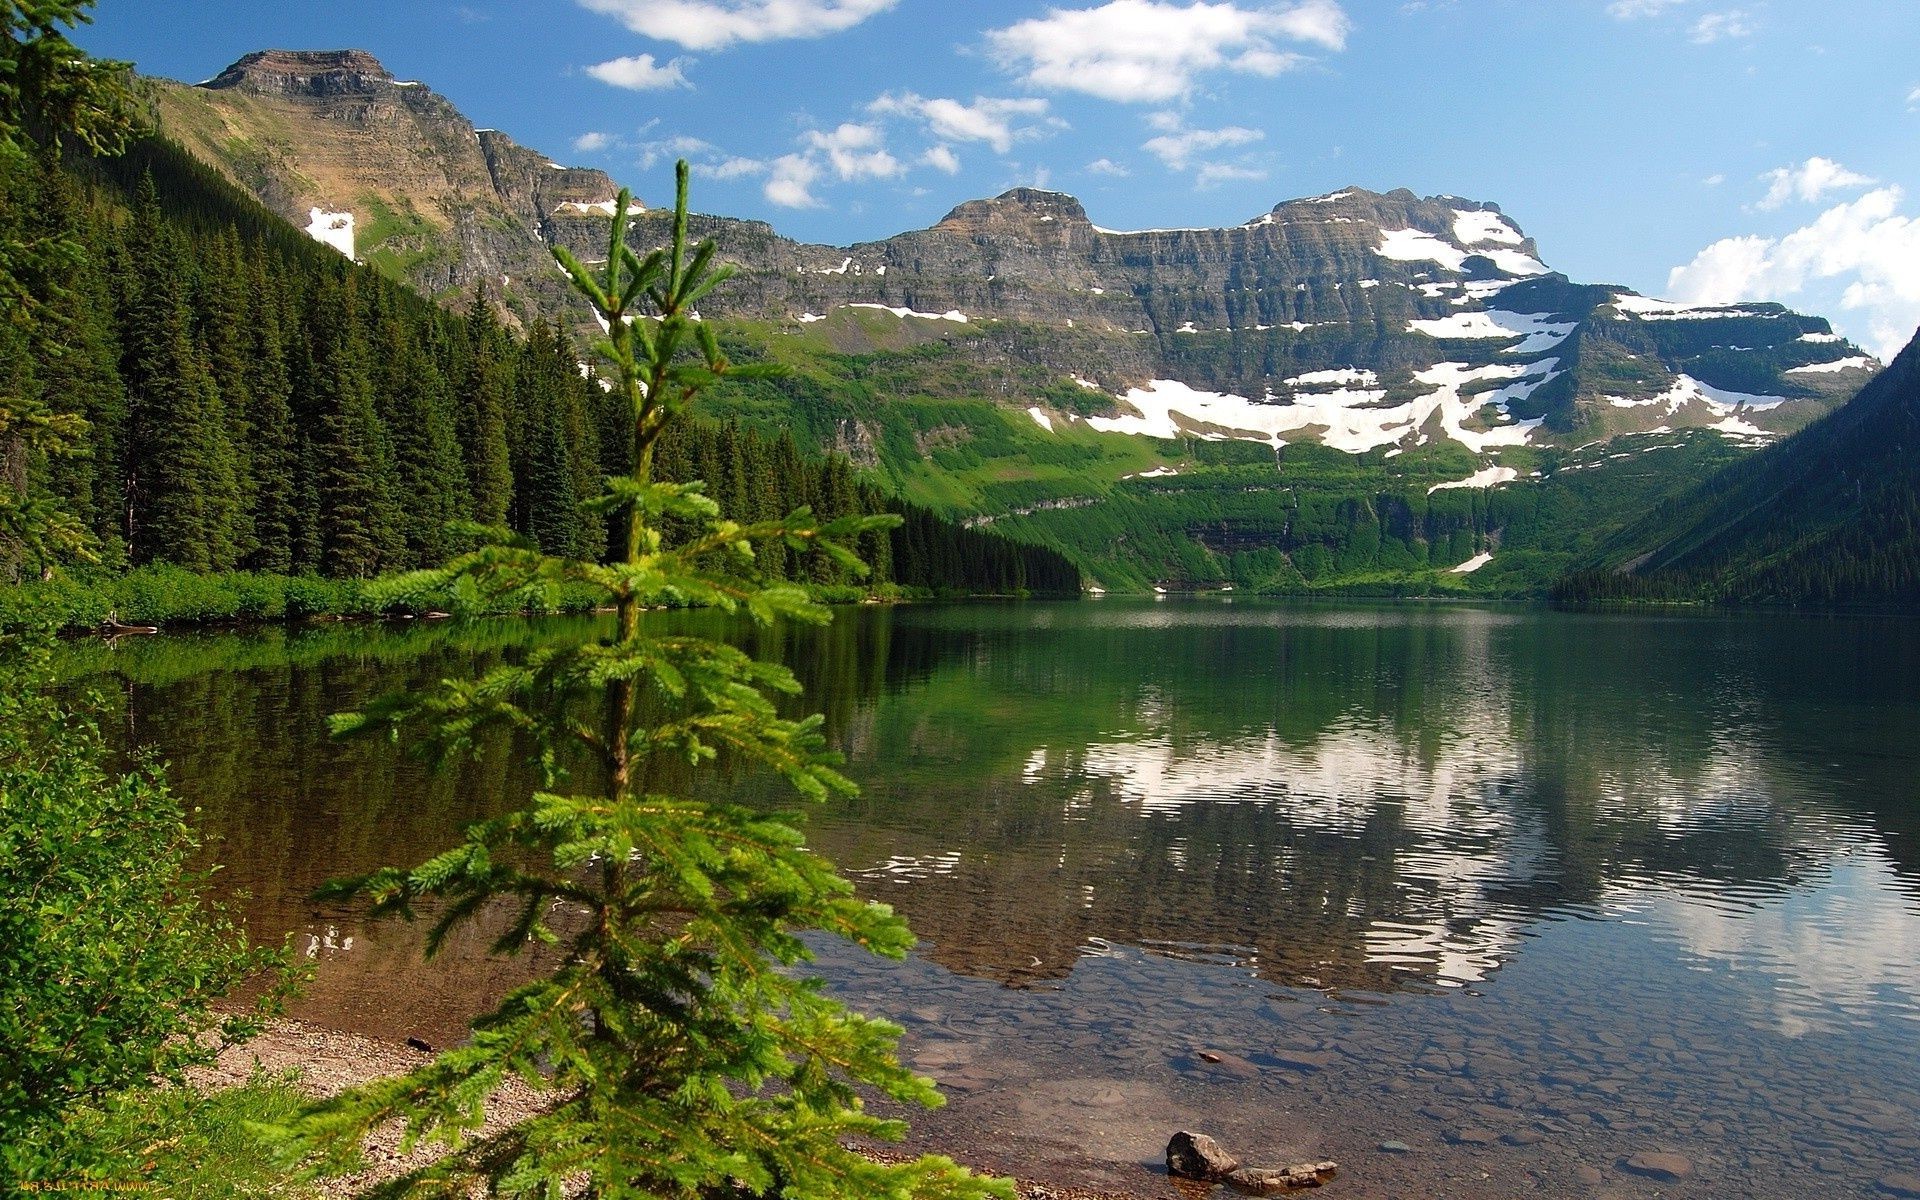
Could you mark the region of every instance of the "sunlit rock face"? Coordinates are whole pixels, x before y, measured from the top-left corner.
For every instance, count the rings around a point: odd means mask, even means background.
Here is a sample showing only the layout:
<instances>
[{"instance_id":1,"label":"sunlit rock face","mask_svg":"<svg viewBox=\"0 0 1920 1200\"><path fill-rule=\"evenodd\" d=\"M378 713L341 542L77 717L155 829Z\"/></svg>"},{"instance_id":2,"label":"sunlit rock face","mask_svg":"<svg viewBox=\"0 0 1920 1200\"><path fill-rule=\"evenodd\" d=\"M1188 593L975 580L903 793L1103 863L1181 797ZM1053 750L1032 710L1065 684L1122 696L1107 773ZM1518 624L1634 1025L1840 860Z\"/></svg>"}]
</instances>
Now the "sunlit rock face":
<instances>
[{"instance_id":1,"label":"sunlit rock face","mask_svg":"<svg viewBox=\"0 0 1920 1200\"><path fill-rule=\"evenodd\" d=\"M1514 218L1487 201L1357 189L1287 201L1230 228L1106 229L1072 195L1020 188L960 204L934 226L844 248L792 242L766 223L715 216L695 219L695 235L714 237L741 275L703 304L704 316L742 318L821 337L847 352L966 336L984 361L1043 366L1107 394L1106 413L1041 412L1060 429L1089 417L1120 433L1280 442L1318 441L1354 453L1451 441L1492 456L1504 445L1580 445L1625 432L1650 449L1666 434L1701 427L1752 445L1799 427L1849 397L1879 365L1821 321L1770 304L1691 308L1566 279ZM303 229L322 211L330 244L345 248L338 228L351 217L354 255L452 303L484 283L521 321L544 315L591 334L591 322L552 264L547 248L562 244L589 263L602 258L616 184L600 170L570 168L472 123L426 85L397 79L364 51L266 51L247 56L201 86L160 85L165 130ZM643 204L631 213L637 243L663 241L667 214ZM889 335L872 326L879 312L902 327ZM1332 382L1365 375L1364 387Z\"/></svg>"}]
</instances>

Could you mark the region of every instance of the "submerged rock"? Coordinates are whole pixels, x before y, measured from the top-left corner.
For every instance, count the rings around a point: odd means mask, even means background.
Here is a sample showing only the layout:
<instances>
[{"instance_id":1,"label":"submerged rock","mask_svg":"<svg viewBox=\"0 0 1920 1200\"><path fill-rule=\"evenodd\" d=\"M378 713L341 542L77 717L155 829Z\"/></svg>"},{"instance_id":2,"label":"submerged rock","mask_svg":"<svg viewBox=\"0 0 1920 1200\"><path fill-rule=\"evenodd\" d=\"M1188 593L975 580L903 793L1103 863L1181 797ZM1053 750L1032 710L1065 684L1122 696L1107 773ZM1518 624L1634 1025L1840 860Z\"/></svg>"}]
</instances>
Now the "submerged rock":
<instances>
[{"instance_id":1,"label":"submerged rock","mask_svg":"<svg viewBox=\"0 0 1920 1200\"><path fill-rule=\"evenodd\" d=\"M1215 1181L1225 1177L1239 1166L1239 1162L1209 1135L1182 1130L1172 1136L1166 1149L1166 1165L1170 1174L1177 1177L1207 1181Z\"/></svg>"},{"instance_id":2,"label":"submerged rock","mask_svg":"<svg viewBox=\"0 0 1920 1200\"><path fill-rule=\"evenodd\" d=\"M1672 1153L1643 1153L1630 1156L1623 1165L1628 1172L1668 1182L1681 1180L1693 1175L1694 1167L1690 1159L1683 1155Z\"/></svg>"},{"instance_id":3,"label":"submerged rock","mask_svg":"<svg viewBox=\"0 0 1920 1200\"><path fill-rule=\"evenodd\" d=\"M1229 1173L1225 1180L1232 1188L1253 1195L1269 1195L1321 1186L1332 1179L1337 1171L1337 1163L1324 1161L1274 1168L1240 1168Z\"/></svg>"}]
</instances>

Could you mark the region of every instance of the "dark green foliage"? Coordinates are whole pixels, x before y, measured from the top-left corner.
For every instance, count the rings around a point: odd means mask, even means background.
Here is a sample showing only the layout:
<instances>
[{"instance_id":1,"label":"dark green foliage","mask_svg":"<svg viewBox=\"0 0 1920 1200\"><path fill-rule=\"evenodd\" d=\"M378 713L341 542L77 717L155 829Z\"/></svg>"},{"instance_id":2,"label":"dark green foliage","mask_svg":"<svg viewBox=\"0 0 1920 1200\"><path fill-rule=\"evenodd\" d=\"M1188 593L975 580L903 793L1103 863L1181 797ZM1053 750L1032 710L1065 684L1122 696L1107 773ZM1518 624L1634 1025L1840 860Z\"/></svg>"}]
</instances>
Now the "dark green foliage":
<instances>
[{"instance_id":1,"label":"dark green foliage","mask_svg":"<svg viewBox=\"0 0 1920 1200\"><path fill-rule=\"evenodd\" d=\"M125 775L113 772L88 700L76 713L53 697L46 639L30 635L0 641L0 963L0 1130L0 1189L13 1194L22 1180L61 1176L89 1151L67 1124L71 1115L122 1089L147 1086L154 1077L177 1080L184 1067L210 1059L221 1041L247 1036L279 993L271 989L259 1008L220 1012L214 1004L250 975L285 964L279 953L248 949L246 934L219 912L206 910L198 893L204 879L189 868L198 846L182 810L153 764L141 764Z\"/></svg>"},{"instance_id":2,"label":"dark green foliage","mask_svg":"<svg viewBox=\"0 0 1920 1200\"><path fill-rule=\"evenodd\" d=\"M1728 467L1659 507L1609 541L1581 572L1562 580L1554 595L1562 600L1663 599L1750 603L1911 605L1920 602L1920 387L1920 347L1910 345L1847 405L1798 434Z\"/></svg>"},{"instance_id":3,"label":"dark green foliage","mask_svg":"<svg viewBox=\"0 0 1920 1200\"><path fill-rule=\"evenodd\" d=\"M582 351L557 329L539 322L517 343L479 292L463 316L444 312L292 231L165 142L141 141L121 160L68 159L11 180L0 219L93 248L28 316L0 327L0 379L11 400L0 418L0 466L35 499L41 548L31 553L0 529L0 570L10 580L80 556L88 545L108 565L173 563L200 572L251 571L361 579L436 562L450 552L449 520L505 524L557 553L591 558L606 545L605 517L582 510L606 473L624 469L604 387L581 371ZM721 427L683 426L684 462L717 465L710 478L736 509L766 520L806 503L839 517L888 511L897 506L846 468ZM1009 571L970 553L947 556L966 568L953 577L894 576L889 534L862 537L876 574L858 582L834 564L811 567L811 581L843 589L1003 590ZM1020 576L1078 582L1053 551L989 547L984 559L1020 558ZM785 579L787 551L771 547L765 566ZM944 534L972 545L980 539L937 521ZM32 448L5 429L39 428Z\"/></svg>"},{"instance_id":4,"label":"dark green foliage","mask_svg":"<svg viewBox=\"0 0 1920 1200\"><path fill-rule=\"evenodd\" d=\"M126 446L127 539L135 562L166 560L199 570L230 570L241 558L241 499L232 430L202 344L195 338L192 284L185 245L176 231L160 219L158 197L150 181L144 181L133 211L127 246L135 269L123 330L122 374L129 394Z\"/></svg>"}]
</instances>

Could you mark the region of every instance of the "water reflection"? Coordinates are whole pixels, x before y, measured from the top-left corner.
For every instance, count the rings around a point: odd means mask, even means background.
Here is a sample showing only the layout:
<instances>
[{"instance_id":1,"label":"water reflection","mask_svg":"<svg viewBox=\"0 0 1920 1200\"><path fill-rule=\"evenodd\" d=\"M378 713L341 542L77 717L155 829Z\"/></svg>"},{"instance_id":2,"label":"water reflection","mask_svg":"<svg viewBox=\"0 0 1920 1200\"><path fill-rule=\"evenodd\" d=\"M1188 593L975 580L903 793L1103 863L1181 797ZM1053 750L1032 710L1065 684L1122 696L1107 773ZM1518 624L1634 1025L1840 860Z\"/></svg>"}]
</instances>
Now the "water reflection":
<instances>
[{"instance_id":1,"label":"water reflection","mask_svg":"<svg viewBox=\"0 0 1920 1200\"><path fill-rule=\"evenodd\" d=\"M1704 1145L1744 1139L1754 1179L1779 1181L1804 1128L1863 1161L1897 1161L1906 1143L1872 1124L1918 1095L1920 1001L1920 638L1906 621L1562 616L1535 612L1107 601L1097 604L847 611L831 629L752 634L758 652L793 664L866 793L820 811L809 836L922 934L922 952L905 970L832 957L834 977L912 1025L916 1048L968 1098L942 1121L1004 1121L1081 1073L1154 1118L1216 1111L1184 1092L1189 1080L1251 1104L1276 1086L1338 1112L1366 1087L1413 1083L1407 1114L1472 1112L1444 1098L1472 1093L1479 1108L1568 1130L1694 1129ZM306 1014L376 1032L444 1039L527 968L485 959L483 928L422 970L415 933L304 899L327 876L421 858L451 841L462 822L515 803L531 782L512 744L488 744L478 762L431 771L378 745L328 743L320 719L379 691L485 668L541 637L581 636L577 623L527 632L505 622L477 630L325 631L283 639L156 639L127 653L77 647L74 673L105 672L124 688L127 739L156 745L205 819L262 935L294 929L322 967ZM1230 1082L1205 1074L1189 1042L1235 1043L1255 1076ZM732 795L778 798L768 782L741 771L717 784ZM1856 1094L1852 1127L1826 1130L1828 1098ZM1767 1080L1764 1106L1737 1099L1751 1078Z\"/></svg>"}]
</instances>

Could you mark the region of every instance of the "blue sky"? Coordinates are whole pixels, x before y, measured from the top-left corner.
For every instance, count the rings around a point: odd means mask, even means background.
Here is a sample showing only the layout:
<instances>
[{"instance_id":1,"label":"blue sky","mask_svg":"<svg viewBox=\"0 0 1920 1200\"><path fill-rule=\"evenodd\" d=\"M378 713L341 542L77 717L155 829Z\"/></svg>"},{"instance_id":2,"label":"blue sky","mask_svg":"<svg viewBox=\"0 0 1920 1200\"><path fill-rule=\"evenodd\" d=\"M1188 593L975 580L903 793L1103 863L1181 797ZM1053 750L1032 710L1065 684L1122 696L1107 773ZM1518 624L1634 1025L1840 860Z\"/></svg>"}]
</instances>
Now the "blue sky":
<instances>
[{"instance_id":1,"label":"blue sky","mask_svg":"<svg viewBox=\"0 0 1920 1200\"><path fill-rule=\"evenodd\" d=\"M767 220L788 236L845 245L931 224L958 202L1028 184L1077 194L1097 224L1117 229L1238 224L1286 199L1354 185L1495 200L1538 242L1549 265L1583 281L1606 281L1693 302L1773 298L1824 316L1883 355L1905 343L1920 318L1920 4L1910 0L682 0L340 0L328 5L261 5L255 0L101 0L79 42L95 53L134 59L146 73L198 81L254 48L362 48L447 96L472 118L568 163L603 167L651 203L665 196L675 156L697 164L696 208Z\"/></svg>"}]
</instances>

